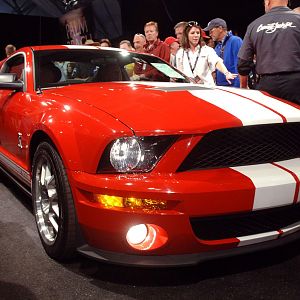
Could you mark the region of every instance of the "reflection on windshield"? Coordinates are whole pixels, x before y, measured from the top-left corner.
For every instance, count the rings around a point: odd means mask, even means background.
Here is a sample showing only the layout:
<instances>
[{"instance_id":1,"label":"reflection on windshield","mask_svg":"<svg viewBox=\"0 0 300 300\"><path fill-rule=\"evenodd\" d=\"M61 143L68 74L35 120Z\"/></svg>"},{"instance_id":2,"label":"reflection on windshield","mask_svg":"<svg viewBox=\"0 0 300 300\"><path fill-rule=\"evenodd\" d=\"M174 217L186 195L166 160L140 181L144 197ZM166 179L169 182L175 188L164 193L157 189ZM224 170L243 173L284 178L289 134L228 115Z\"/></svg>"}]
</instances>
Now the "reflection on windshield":
<instances>
[{"instance_id":1,"label":"reflection on windshield","mask_svg":"<svg viewBox=\"0 0 300 300\"><path fill-rule=\"evenodd\" d=\"M50 87L59 86L82 83L106 82L121 81L145 81L168 82L173 82L186 83L190 82L188 78L177 70L162 60L153 56L123 51L103 50L79 49L64 49L66 50L35 51L36 88Z\"/></svg>"}]
</instances>

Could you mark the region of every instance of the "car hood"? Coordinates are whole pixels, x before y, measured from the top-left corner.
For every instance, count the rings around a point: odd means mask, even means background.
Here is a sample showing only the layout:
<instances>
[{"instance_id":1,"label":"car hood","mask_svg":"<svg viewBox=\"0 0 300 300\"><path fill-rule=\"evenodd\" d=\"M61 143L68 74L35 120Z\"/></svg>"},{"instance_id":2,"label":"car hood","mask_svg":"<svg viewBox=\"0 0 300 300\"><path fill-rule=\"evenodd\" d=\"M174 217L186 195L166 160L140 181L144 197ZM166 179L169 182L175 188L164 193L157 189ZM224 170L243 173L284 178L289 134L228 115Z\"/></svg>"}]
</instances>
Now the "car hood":
<instances>
[{"instance_id":1,"label":"car hood","mask_svg":"<svg viewBox=\"0 0 300 300\"><path fill-rule=\"evenodd\" d=\"M122 82L118 83L99 83L75 85L55 89L55 94L59 94L64 97L73 98L104 111L120 121L137 133L149 133L170 134L175 132L179 133L201 133L220 128L261 124L291 122L300 121L300 112L297 106L271 97L258 91L223 87L212 89L204 88L198 85L171 83L143 83ZM46 92L53 93L53 89Z\"/></svg>"}]
</instances>

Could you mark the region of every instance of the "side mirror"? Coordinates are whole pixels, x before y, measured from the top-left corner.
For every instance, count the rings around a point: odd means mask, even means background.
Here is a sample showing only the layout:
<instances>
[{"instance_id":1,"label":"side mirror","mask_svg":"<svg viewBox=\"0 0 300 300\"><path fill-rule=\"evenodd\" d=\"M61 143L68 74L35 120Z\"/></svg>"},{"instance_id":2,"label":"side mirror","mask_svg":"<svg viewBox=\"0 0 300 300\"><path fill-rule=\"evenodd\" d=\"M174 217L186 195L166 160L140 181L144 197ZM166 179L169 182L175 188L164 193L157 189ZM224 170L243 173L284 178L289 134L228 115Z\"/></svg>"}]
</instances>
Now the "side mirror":
<instances>
[{"instance_id":1,"label":"side mirror","mask_svg":"<svg viewBox=\"0 0 300 300\"><path fill-rule=\"evenodd\" d=\"M23 91L24 84L22 81L18 80L17 79L17 75L13 73L0 73L0 89L6 89L10 90Z\"/></svg>"}]
</instances>

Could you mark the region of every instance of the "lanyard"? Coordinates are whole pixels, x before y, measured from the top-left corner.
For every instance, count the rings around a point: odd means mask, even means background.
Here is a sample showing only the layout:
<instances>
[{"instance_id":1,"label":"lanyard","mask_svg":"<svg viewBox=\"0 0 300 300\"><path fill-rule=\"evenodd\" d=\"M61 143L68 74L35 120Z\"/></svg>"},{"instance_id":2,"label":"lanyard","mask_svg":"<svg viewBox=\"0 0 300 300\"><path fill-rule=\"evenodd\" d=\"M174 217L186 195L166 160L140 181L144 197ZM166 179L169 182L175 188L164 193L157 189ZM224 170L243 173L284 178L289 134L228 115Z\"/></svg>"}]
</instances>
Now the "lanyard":
<instances>
[{"instance_id":1,"label":"lanyard","mask_svg":"<svg viewBox=\"0 0 300 300\"><path fill-rule=\"evenodd\" d=\"M219 55L223 60L225 48L226 44L230 37L229 33L228 32L224 39L222 43L221 42L220 55Z\"/></svg>"},{"instance_id":2,"label":"lanyard","mask_svg":"<svg viewBox=\"0 0 300 300\"><path fill-rule=\"evenodd\" d=\"M193 74L194 74L194 71L196 67L200 54L201 50L201 47L199 47L198 53L195 61L194 66L192 66L188 51L186 51L187 56L190 68Z\"/></svg>"}]
</instances>

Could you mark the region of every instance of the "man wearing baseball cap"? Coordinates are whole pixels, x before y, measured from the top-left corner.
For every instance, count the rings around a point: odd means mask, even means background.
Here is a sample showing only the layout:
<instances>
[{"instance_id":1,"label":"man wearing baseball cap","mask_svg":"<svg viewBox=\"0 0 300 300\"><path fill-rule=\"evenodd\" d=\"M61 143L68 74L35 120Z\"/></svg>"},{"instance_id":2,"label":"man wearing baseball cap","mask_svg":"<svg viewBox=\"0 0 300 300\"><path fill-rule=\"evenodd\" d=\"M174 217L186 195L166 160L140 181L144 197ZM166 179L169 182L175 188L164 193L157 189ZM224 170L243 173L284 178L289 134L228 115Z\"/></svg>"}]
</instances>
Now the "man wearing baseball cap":
<instances>
[{"instance_id":1,"label":"man wearing baseball cap","mask_svg":"<svg viewBox=\"0 0 300 300\"><path fill-rule=\"evenodd\" d=\"M216 19L212 19L208 24L206 28L204 28L204 31L208 31L208 32L214 28L217 27L222 26L220 27L227 28L227 26L226 21L220 18L214 18Z\"/></svg>"},{"instance_id":2,"label":"man wearing baseball cap","mask_svg":"<svg viewBox=\"0 0 300 300\"><path fill-rule=\"evenodd\" d=\"M232 32L227 30L227 24L225 20L220 18L215 18L209 22L206 28L204 28L204 31L207 31L214 41L216 43L215 50L218 56L222 58L225 66L227 67L228 71L234 74L237 74L238 54L240 48L242 44L242 39L239 37L232 34ZM229 84L225 77L222 73L217 70L216 73L216 84L220 86L228 86ZM236 77L232 82L231 86L240 87L239 77Z\"/></svg>"}]
</instances>

